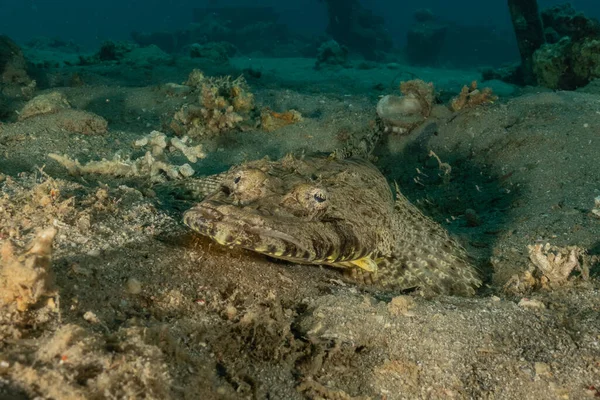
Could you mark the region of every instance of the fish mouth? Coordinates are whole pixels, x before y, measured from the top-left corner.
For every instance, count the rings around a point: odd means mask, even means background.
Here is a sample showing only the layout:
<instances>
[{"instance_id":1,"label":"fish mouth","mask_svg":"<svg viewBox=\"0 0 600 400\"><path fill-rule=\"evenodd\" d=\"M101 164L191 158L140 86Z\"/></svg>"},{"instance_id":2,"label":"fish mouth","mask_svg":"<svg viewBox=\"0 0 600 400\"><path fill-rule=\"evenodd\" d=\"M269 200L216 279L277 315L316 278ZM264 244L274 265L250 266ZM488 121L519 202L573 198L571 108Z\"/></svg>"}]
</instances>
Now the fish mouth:
<instances>
[{"instance_id":1,"label":"fish mouth","mask_svg":"<svg viewBox=\"0 0 600 400\"><path fill-rule=\"evenodd\" d=\"M196 232L213 240L222 245L233 247L239 247L272 257L298 263L311 264L322 264L340 267L348 267L347 263L357 259L363 257L365 252L357 251L359 247L357 241L352 240L352 246L345 246L339 235L339 228L334 224L330 224L317 221L298 221L290 218L286 219L265 215L255 212L249 212L233 205L219 202L206 200L184 213L183 223ZM346 254L342 251L346 247Z\"/></svg>"},{"instance_id":2,"label":"fish mouth","mask_svg":"<svg viewBox=\"0 0 600 400\"><path fill-rule=\"evenodd\" d=\"M296 262L309 263L317 262L315 252L311 250L310 241L298 239L295 235L276 228L277 224L271 223L270 218L255 214L248 214L233 205L221 204L206 201L185 212L183 218L183 223L199 234L206 236L222 245L232 247L239 247L273 257ZM289 223L281 222L285 224L289 226Z\"/></svg>"}]
</instances>

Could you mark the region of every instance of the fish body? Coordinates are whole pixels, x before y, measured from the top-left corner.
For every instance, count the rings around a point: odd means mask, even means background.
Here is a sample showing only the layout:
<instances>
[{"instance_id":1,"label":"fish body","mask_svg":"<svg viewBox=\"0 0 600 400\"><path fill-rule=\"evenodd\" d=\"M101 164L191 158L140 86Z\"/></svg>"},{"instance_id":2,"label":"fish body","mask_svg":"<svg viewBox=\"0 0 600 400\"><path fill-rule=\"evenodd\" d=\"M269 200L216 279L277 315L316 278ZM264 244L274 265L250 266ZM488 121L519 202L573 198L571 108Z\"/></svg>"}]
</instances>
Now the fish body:
<instances>
[{"instance_id":1,"label":"fish body","mask_svg":"<svg viewBox=\"0 0 600 400\"><path fill-rule=\"evenodd\" d=\"M296 157L289 155L278 161L265 159L249 162L221 174L210 195L184 214L184 223L195 231L225 246L239 247L277 258L299 263L331 266L343 269L356 280L386 289L397 290L419 289L424 292L447 294L471 295L481 283L463 248L449 236L443 227L426 217L396 189L396 199L388 182L378 169L369 162L359 158L338 159L334 157Z\"/></svg>"}]
</instances>

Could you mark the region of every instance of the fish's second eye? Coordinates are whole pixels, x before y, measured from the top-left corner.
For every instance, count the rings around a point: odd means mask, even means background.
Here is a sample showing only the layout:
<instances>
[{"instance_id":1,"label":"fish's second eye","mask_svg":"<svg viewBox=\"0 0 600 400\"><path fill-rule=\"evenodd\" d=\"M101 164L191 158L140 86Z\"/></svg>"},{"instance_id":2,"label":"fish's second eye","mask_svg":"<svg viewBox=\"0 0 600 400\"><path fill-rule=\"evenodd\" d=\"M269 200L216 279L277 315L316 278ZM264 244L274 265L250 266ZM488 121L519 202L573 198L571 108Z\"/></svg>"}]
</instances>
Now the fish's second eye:
<instances>
[{"instance_id":1,"label":"fish's second eye","mask_svg":"<svg viewBox=\"0 0 600 400\"><path fill-rule=\"evenodd\" d=\"M322 202L326 201L326 198L323 193L315 193L313 196L314 200L318 202L318 203L322 203Z\"/></svg>"},{"instance_id":2,"label":"fish's second eye","mask_svg":"<svg viewBox=\"0 0 600 400\"><path fill-rule=\"evenodd\" d=\"M240 176L236 176L233 181L236 185L237 184L240 182L241 178Z\"/></svg>"}]
</instances>

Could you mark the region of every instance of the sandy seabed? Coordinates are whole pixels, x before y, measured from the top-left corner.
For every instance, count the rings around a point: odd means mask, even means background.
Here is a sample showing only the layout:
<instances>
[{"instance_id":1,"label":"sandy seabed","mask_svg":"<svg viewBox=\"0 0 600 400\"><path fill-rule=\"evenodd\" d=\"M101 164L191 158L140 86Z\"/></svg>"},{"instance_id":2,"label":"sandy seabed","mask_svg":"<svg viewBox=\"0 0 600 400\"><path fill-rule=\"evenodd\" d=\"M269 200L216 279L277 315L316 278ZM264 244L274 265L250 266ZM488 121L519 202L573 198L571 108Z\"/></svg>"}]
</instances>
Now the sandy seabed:
<instances>
[{"instance_id":1,"label":"sandy seabed","mask_svg":"<svg viewBox=\"0 0 600 400\"><path fill-rule=\"evenodd\" d=\"M7 283L1 293L5 305L0 310L0 399L443 399L576 399L600 397L600 288L596 275L600 236L600 219L592 211L600 190L600 90L593 84L577 92L555 92L534 88L519 91L492 82L500 98L496 103L452 113L441 104L424 125L407 136L387 136L375 152L380 170L428 215L444 225L470 251L486 282L475 298L442 297L428 298L357 287L344 281L338 270L278 262L249 252L224 248L189 231L181 222L181 214L194 202L170 196L143 179L71 175L47 154L62 154L84 161L112 158L116 152L132 153L131 143L156 130L168 133L168 122L188 98L166 90L162 82L182 82L195 64L182 64L141 74L127 66L79 67L55 72L56 76L78 73L85 85L47 89L63 93L73 108L103 117L108 123L108 132L94 135L73 133L61 126L61 112L21 120L9 119L0 126L0 243L3 266L26 265L49 276L22 276L21 286ZM474 72L405 68L347 69L340 72L312 71L312 60L234 59L230 65L207 73L229 74L248 66L263 69L262 78L248 81L258 104L277 110L297 109L304 121L270 132L255 130L227 133L201 141L208 156L193 166L199 175L215 173L237 163L267 155L276 159L290 152L326 152L343 146L350 136L359 136L369 128L379 95L394 92L404 70L434 84L439 91L457 92L477 76ZM576 247L582 270L553 285L538 279L527 246L548 243L567 252ZM26 248L42 230L55 227L51 262L44 250ZM452 168L448 177L441 168L431 151ZM139 80L128 86L123 81L133 75Z\"/></svg>"}]
</instances>

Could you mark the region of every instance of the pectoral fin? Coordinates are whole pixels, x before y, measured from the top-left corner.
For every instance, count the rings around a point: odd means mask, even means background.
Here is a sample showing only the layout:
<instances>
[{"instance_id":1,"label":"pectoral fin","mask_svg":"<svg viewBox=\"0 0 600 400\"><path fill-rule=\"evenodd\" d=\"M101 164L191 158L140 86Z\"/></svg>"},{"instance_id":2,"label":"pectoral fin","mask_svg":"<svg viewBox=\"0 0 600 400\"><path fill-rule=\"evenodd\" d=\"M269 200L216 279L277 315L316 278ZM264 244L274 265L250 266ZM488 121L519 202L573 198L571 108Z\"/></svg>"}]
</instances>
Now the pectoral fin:
<instances>
[{"instance_id":1,"label":"pectoral fin","mask_svg":"<svg viewBox=\"0 0 600 400\"><path fill-rule=\"evenodd\" d=\"M367 256L360 259L355 260L351 261L347 261L334 264L342 267L357 267L365 271L375 273L373 272L377 272L378 267L376 262L369 256Z\"/></svg>"}]
</instances>

